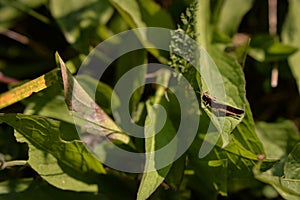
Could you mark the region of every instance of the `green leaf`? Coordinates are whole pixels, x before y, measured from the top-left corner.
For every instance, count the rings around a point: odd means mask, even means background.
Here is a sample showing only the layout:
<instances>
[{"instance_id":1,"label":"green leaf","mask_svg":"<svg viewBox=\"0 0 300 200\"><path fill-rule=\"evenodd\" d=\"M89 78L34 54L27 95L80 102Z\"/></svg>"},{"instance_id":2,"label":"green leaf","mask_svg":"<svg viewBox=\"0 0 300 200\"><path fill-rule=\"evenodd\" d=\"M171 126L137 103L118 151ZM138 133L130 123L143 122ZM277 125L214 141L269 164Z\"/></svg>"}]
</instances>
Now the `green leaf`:
<instances>
[{"instance_id":1,"label":"green leaf","mask_svg":"<svg viewBox=\"0 0 300 200\"><path fill-rule=\"evenodd\" d=\"M300 182L300 144L297 144L294 148L292 152L288 155L287 161L286 161L284 170L285 174L285 178L292 179L298 179L299 181ZM300 188L300 183L299 184L299 190Z\"/></svg>"},{"instance_id":2,"label":"green leaf","mask_svg":"<svg viewBox=\"0 0 300 200\"><path fill-rule=\"evenodd\" d=\"M294 122L288 121L290 120L286 120L284 121L275 123L271 123L261 122L256 123L256 127L257 133L259 138L263 144L266 154L267 158L274 159L279 159L289 154L300 139L297 129L293 123Z\"/></svg>"},{"instance_id":3,"label":"green leaf","mask_svg":"<svg viewBox=\"0 0 300 200\"><path fill-rule=\"evenodd\" d=\"M222 148L222 142L220 139L215 145L214 143L215 137L217 133L216 129L212 127L208 127L210 122L208 116L202 115L200 120L201 124L198 137L195 140L192 146L190 147L189 152L190 159L196 162L199 160L199 148L206 148L214 145L206 156L201 158L201 160L205 160L207 161L221 159L228 159L228 167L227 171L229 179L239 178L237 179L246 178L252 178L252 169L255 165L258 160L258 155L254 152L250 152L248 144L243 144L237 139L233 135L231 142L224 148ZM263 163L263 168L268 169L273 166L276 162L276 160L269 160L265 159ZM213 142L210 141L212 138Z\"/></svg>"},{"instance_id":4,"label":"green leaf","mask_svg":"<svg viewBox=\"0 0 300 200\"><path fill-rule=\"evenodd\" d=\"M172 189L177 190L179 189L180 185L182 182L184 177L184 173L186 161L186 154L185 154L182 156L172 164L171 168L168 174L165 179L165 181Z\"/></svg>"},{"instance_id":5,"label":"green leaf","mask_svg":"<svg viewBox=\"0 0 300 200\"><path fill-rule=\"evenodd\" d=\"M222 6L217 26L221 32L225 33L226 34L231 37L236 33L242 19L245 14L249 11L252 6L253 2L253 0L246 0L242 3L238 0L226 0Z\"/></svg>"},{"instance_id":6,"label":"green leaf","mask_svg":"<svg viewBox=\"0 0 300 200\"><path fill-rule=\"evenodd\" d=\"M157 27L172 28L174 27L173 22L169 14L160 8L154 1L150 0L143 0L139 1L129 0L109 0L114 7L118 10L121 15L130 26L132 28L151 27Z\"/></svg>"},{"instance_id":7,"label":"green leaf","mask_svg":"<svg viewBox=\"0 0 300 200\"><path fill-rule=\"evenodd\" d=\"M282 60L286 59L297 51L296 47L291 45L278 42L277 39L272 36L268 35L260 35L253 38L250 43L249 55L258 61L263 62L270 62Z\"/></svg>"},{"instance_id":8,"label":"green leaf","mask_svg":"<svg viewBox=\"0 0 300 200\"><path fill-rule=\"evenodd\" d=\"M222 159L220 160L215 160L205 161L197 160L193 160L193 167L196 176L191 177L189 186L194 189L197 195L198 199L216 199L218 195L219 194L223 196L227 196L227 182L228 176L227 172L228 168L227 163L228 165L228 160L226 159ZM201 187L198 186L201 185Z\"/></svg>"},{"instance_id":9,"label":"green leaf","mask_svg":"<svg viewBox=\"0 0 300 200\"><path fill-rule=\"evenodd\" d=\"M220 50L218 46L212 44L213 26L211 23L212 18L212 14L210 11L210 0L199 0L197 6L196 17L196 31L199 36L197 40L203 48L207 51L208 55L200 54L200 79L198 79L200 90L203 92L207 92L213 97L227 105L244 110L245 104L245 82L243 72L241 66L236 61L221 50ZM239 117L225 116L220 117L216 115L205 104L202 100L201 106L202 106L221 136L223 143L223 148L230 143L230 134L241 121L243 117L243 114ZM214 67L215 64L218 67Z\"/></svg>"},{"instance_id":10,"label":"green leaf","mask_svg":"<svg viewBox=\"0 0 300 200\"><path fill-rule=\"evenodd\" d=\"M300 180L298 179L291 179L283 177L273 176L268 172L260 172L260 163L254 167L253 172L255 176L255 178L265 183L272 185L279 193L283 198L290 200L298 200L300 197ZM298 158L299 160L299 156L297 156Z\"/></svg>"},{"instance_id":11,"label":"green leaf","mask_svg":"<svg viewBox=\"0 0 300 200\"><path fill-rule=\"evenodd\" d=\"M52 185L58 188L65 190L80 191L93 192L97 192L98 188L97 184L88 184L82 180L83 176L81 178L77 173L77 177L74 176L74 172L62 163L52 155L43 150L38 149L31 145L29 141L23 138L19 133L15 133L17 139L21 142L25 142L29 144L29 158L28 162L33 169L45 180ZM85 180L88 182L89 180Z\"/></svg>"},{"instance_id":12,"label":"green leaf","mask_svg":"<svg viewBox=\"0 0 300 200\"><path fill-rule=\"evenodd\" d=\"M172 19L169 13L162 9L157 3L152 0L140 0L138 2L140 6L142 18L145 23L146 23L147 27L160 27L172 29L174 28L174 24Z\"/></svg>"},{"instance_id":13,"label":"green leaf","mask_svg":"<svg viewBox=\"0 0 300 200\"><path fill-rule=\"evenodd\" d=\"M265 148L266 153L269 158L274 158L281 159L281 162L276 165L270 170L261 174L260 170L260 164L254 168L254 173L256 178L261 181L270 184L286 199L299 199L300 195L299 190L300 192L299 165L299 145L300 137L296 127L291 121L287 120L281 122L273 123L269 123L261 122L257 123L257 129L258 135L261 139Z\"/></svg>"},{"instance_id":14,"label":"green leaf","mask_svg":"<svg viewBox=\"0 0 300 200\"><path fill-rule=\"evenodd\" d=\"M117 9L120 14L124 19L130 26L132 28L142 27L146 27L146 25L144 21L143 22L142 17L139 6L137 1L129 0L109 0L110 3Z\"/></svg>"},{"instance_id":15,"label":"green leaf","mask_svg":"<svg viewBox=\"0 0 300 200\"><path fill-rule=\"evenodd\" d=\"M296 45L300 50L300 36L299 38L300 32L300 18L299 14L300 2L297 0L289 0L289 8L288 15L285 21L282 32L282 39L285 44L294 45L292 46ZM291 67L291 69L296 80L298 85L298 89L300 93L300 70L299 66L300 60L300 51L299 51L294 54L288 58L288 61Z\"/></svg>"},{"instance_id":16,"label":"green leaf","mask_svg":"<svg viewBox=\"0 0 300 200\"><path fill-rule=\"evenodd\" d=\"M245 113L245 117L242 121L233 132L233 137L235 137L237 141L238 141L248 150L258 155L261 154L265 155L264 149L262 143L258 137L255 131L255 126L251 111L250 106L248 101L246 101Z\"/></svg>"},{"instance_id":17,"label":"green leaf","mask_svg":"<svg viewBox=\"0 0 300 200\"><path fill-rule=\"evenodd\" d=\"M234 59L230 57L220 50L215 46L211 46L210 49L209 54L217 67L217 69L213 69L211 65L215 65L210 60L208 63L199 61L202 68L203 68L201 72L201 82L200 86L201 90L210 94L216 94L216 96L212 95L217 99L224 99L224 104L237 108L244 110L245 106L245 82L243 72L241 67ZM207 107L202 100L202 106L210 118L217 129L222 138L223 143L223 147L229 144L230 140L230 134L234 129L242 120L244 113L239 117L235 117L228 115L220 117L214 113Z\"/></svg>"},{"instance_id":18,"label":"green leaf","mask_svg":"<svg viewBox=\"0 0 300 200\"><path fill-rule=\"evenodd\" d=\"M138 192L137 199L147 199L159 186L163 181L167 175L172 165L172 161L168 166L154 171L156 163L160 163L165 159L169 160L173 161L171 157L174 157L176 152L173 152L177 149L174 147L172 152L167 152L171 155L161 155L157 155L156 151L161 148L167 145L172 139L176 135L176 131L173 126L171 122L167 119L162 130L157 130L162 125L158 125L161 123L159 119L163 114L161 108L154 105L147 104L147 110L149 114L146 120L146 124L151 122L150 127L146 126L145 130L145 134L146 138L145 145L147 155L146 158L145 172L143 175Z\"/></svg>"},{"instance_id":19,"label":"green leaf","mask_svg":"<svg viewBox=\"0 0 300 200\"><path fill-rule=\"evenodd\" d=\"M93 184L97 183L97 176L105 171L101 163L88 151L83 143L78 141L64 141L61 137L61 122L58 121L37 116L29 116L21 114L0 114L0 122L6 123L14 128L19 134L17 134L17 140L20 142L28 142L30 149L30 156L40 156L38 157L29 157L29 164L43 176L45 174L45 179L49 178L49 182L58 187L71 189L79 191L82 189L77 187L79 185L84 186L84 183L79 183L82 179L85 184L84 190L95 191L95 186L89 186L88 183ZM74 184L74 189L70 183L63 181L69 181ZM68 175L68 176L62 174L62 171ZM50 177L57 175L57 178ZM46 165L49 164L50 168ZM49 155L49 161L47 158Z\"/></svg>"},{"instance_id":20,"label":"green leaf","mask_svg":"<svg viewBox=\"0 0 300 200\"><path fill-rule=\"evenodd\" d=\"M53 16L56 20L63 31L66 37L67 41L73 45L78 51L88 54L89 50L89 46L88 46L90 39L96 34L95 29L101 25L106 24L113 14L113 10L107 0L103 0L99 1L95 0L90 0L82 1L72 0L67 2L58 0L50 0L50 10Z\"/></svg>"},{"instance_id":21,"label":"green leaf","mask_svg":"<svg viewBox=\"0 0 300 200\"><path fill-rule=\"evenodd\" d=\"M84 192L78 192L62 190L56 188L48 184L47 182L38 179L34 181L33 181L29 188L27 190L20 192L16 193L14 192L7 194L1 195L0 193L0 199L3 200L30 200L34 199L53 200L62 199L66 200L81 199L96 200L100 200L107 199L104 195L92 193Z\"/></svg>"}]
</instances>

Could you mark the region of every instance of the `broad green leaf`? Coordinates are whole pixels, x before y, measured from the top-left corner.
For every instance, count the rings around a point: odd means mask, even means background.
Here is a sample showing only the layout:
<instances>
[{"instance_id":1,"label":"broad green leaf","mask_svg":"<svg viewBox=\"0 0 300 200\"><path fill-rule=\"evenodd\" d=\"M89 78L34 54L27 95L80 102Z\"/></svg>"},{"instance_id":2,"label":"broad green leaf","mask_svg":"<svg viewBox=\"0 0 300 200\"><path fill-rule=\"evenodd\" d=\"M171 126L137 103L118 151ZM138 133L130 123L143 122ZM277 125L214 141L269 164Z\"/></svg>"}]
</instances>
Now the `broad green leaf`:
<instances>
[{"instance_id":1,"label":"broad green leaf","mask_svg":"<svg viewBox=\"0 0 300 200\"><path fill-rule=\"evenodd\" d=\"M233 179L234 178L252 178L252 169L255 165L258 160L258 156L256 153L249 150L246 148L250 148L247 145L243 146L234 136L230 143L224 148L222 148L222 141L220 140L215 144L209 140L211 138L206 136L211 134L211 137L216 136L217 130L209 126L210 120L208 117L203 114L200 120L201 124L198 137L195 140L193 144L189 150L189 155L191 160L199 160L199 148L208 147L214 145L206 156L200 159L208 161L211 160L224 159L228 159L228 168L227 172L229 177ZM269 160L265 159L263 163L263 169L268 169L274 165L276 161L274 160Z\"/></svg>"},{"instance_id":2,"label":"broad green leaf","mask_svg":"<svg viewBox=\"0 0 300 200\"><path fill-rule=\"evenodd\" d=\"M156 130L160 128L160 125L158 125L160 122L159 118L163 115L162 110L154 105L150 106L148 103L147 108L149 115L146 120L146 124L151 122L151 126L145 128L145 138L146 136L145 146L147 155L146 157L145 173L143 175L140 185L138 193L137 199L147 199L159 186L163 181L167 175L172 165L172 163L164 168L153 171L146 171L146 170L150 170L155 167L156 163L160 163L162 158L163 160L165 156L172 161L172 155L174 158L175 152L167 152L171 154L169 155L163 155L163 157L156 155L156 151L161 148L168 144L172 139L176 133L176 131L173 126L171 122L167 119L162 130ZM177 149L174 147L174 151ZM152 134L153 136L148 137Z\"/></svg>"},{"instance_id":3,"label":"broad green leaf","mask_svg":"<svg viewBox=\"0 0 300 200\"><path fill-rule=\"evenodd\" d=\"M272 123L260 122L256 123L256 127L257 133L259 138L263 144L266 154L267 158L274 159L279 159L291 152L294 147L300 140L300 138L297 129L293 123L293 122L287 120L282 122Z\"/></svg>"},{"instance_id":4,"label":"broad green leaf","mask_svg":"<svg viewBox=\"0 0 300 200\"><path fill-rule=\"evenodd\" d=\"M0 109L13 104L28 97L33 93L38 92L58 82L60 76L59 75L58 69L55 69L33 80L27 82L19 86L14 88L7 92L0 94Z\"/></svg>"},{"instance_id":5,"label":"broad green leaf","mask_svg":"<svg viewBox=\"0 0 300 200\"><path fill-rule=\"evenodd\" d=\"M285 21L282 32L282 39L285 44L294 45L292 46L296 45L300 50L300 39L299 34L300 36L300 18L299 14L300 2L297 0L289 0L289 6L288 15ZM300 51L299 51L294 54L288 58L288 61L291 67L291 69L296 80L298 85L298 89L300 93L300 70L299 66L300 60Z\"/></svg>"},{"instance_id":6,"label":"broad green leaf","mask_svg":"<svg viewBox=\"0 0 300 200\"><path fill-rule=\"evenodd\" d=\"M16 193L14 192L7 194L0 194L0 199L3 200L31 200L35 199L52 200L62 199L67 200L81 199L94 200L107 200L108 198L101 194L90 193L86 192L77 192L73 191L61 190L50 185L46 182L42 180L37 179L33 181L28 189L24 191Z\"/></svg>"},{"instance_id":7,"label":"broad green leaf","mask_svg":"<svg viewBox=\"0 0 300 200\"><path fill-rule=\"evenodd\" d=\"M216 196L220 192L223 196L227 196L227 189L231 187L231 185L226 185L233 182L238 185L247 182L253 181L253 177L252 170L255 165L259 160L257 156L253 153L243 147L237 140L233 138L229 145L224 148L222 146L221 141L219 141L206 157L199 159L198 155L199 149L202 145L208 145L209 141L205 140L204 142L204 135L201 134L195 141L189 150L189 154L190 166L198 175L198 179L193 181L192 184L198 184L202 183L203 187L208 188L210 192ZM205 171L204 169L210 171L216 170L223 173L223 176L218 176L212 180L216 183L208 182L212 179L205 178L207 173L207 176L211 176L215 173L210 173ZM199 164L206 164L211 162L213 163L219 161L220 163L223 160L225 164L225 160L227 165L220 165L219 167L207 166L205 169L199 167ZM273 160L264 160L263 166L264 170L268 169L274 165L275 161ZM202 195L206 195L208 199L206 192L197 191ZM212 134L214 133L209 131L204 134ZM204 118L202 118L200 123L204 123ZM217 182L219 186L220 187L216 187Z\"/></svg>"},{"instance_id":8,"label":"broad green leaf","mask_svg":"<svg viewBox=\"0 0 300 200\"><path fill-rule=\"evenodd\" d=\"M292 179L297 179L299 182L299 190L300 188L300 144L297 144L293 150L288 156L287 161L286 161L284 170L285 174L285 178Z\"/></svg>"},{"instance_id":9,"label":"broad green leaf","mask_svg":"<svg viewBox=\"0 0 300 200\"><path fill-rule=\"evenodd\" d=\"M28 162L33 169L45 180L52 185L58 188L65 190L79 191L96 192L99 190L97 184L87 184L81 180L83 176L74 177L74 172L62 163L56 158L52 155L47 152L47 151L36 148L27 140L18 133L15 133L17 140L21 142L25 142L29 144L29 158Z\"/></svg>"},{"instance_id":10,"label":"broad green leaf","mask_svg":"<svg viewBox=\"0 0 300 200\"><path fill-rule=\"evenodd\" d=\"M54 173L54 175L62 176L60 168L71 177L75 177L79 180L83 180L87 183L93 184L97 184L97 177L99 174L106 173L101 163L88 151L83 143L79 141L66 141L61 138L61 122L58 121L37 116L31 116L20 114L0 114L0 122L5 123L13 127L19 133L16 139L20 142L27 142L31 148L29 152L35 155L45 156L49 155L49 161L54 169L58 174ZM29 163L34 169L39 170L41 175L43 176L43 169L37 169L46 164L48 160L44 160L41 158L36 157L29 159ZM58 187L62 187L63 181L65 179L52 179L54 184ZM72 188L74 190L80 190L80 188ZM67 186L72 187L72 184ZM37 149L40 151L33 151ZM68 133L72 135L72 132Z\"/></svg>"},{"instance_id":11,"label":"broad green leaf","mask_svg":"<svg viewBox=\"0 0 300 200\"><path fill-rule=\"evenodd\" d=\"M298 179L291 179L283 177L273 176L267 171L268 172L261 172L260 169L260 163L259 163L253 168L253 172L254 174L256 179L258 179L258 180L271 185L275 188L284 199L293 200L298 200L300 197L300 180Z\"/></svg>"},{"instance_id":12,"label":"broad green leaf","mask_svg":"<svg viewBox=\"0 0 300 200\"><path fill-rule=\"evenodd\" d=\"M101 25L106 24L111 17L113 13L113 9L109 4L107 0L103 0L99 1L95 0L90 0L82 1L72 0L67 2L58 0L50 0L50 10L53 16L56 20L62 29L66 37L67 41L73 45L77 50L83 53L87 54L89 49L89 42L95 34L95 29Z\"/></svg>"},{"instance_id":13,"label":"broad green leaf","mask_svg":"<svg viewBox=\"0 0 300 200\"><path fill-rule=\"evenodd\" d=\"M1 182L0 185L0 198L1 196L1 195L11 193L17 192L21 192L27 189L33 180L32 178L27 178L25 179L9 180Z\"/></svg>"},{"instance_id":14,"label":"broad green leaf","mask_svg":"<svg viewBox=\"0 0 300 200\"><path fill-rule=\"evenodd\" d=\"M209 23L211 19L210 6L210 0L198 0L198 8L196 12L196 30L199 35L197 40L203 48L207 51L209 56L211 56L212 60L206 59L200 55L200 73L201 79L198 80L200 89L203 92L207 92L217 99L217 100L234 107L244 110L245 104L245 82L243 72L241 67L235 60L219 49L217 45L212 45L213 25ZM222 138L224 148L230 141L230 134L241 121L244 115L238 117L226 116L218 117L202 102L202 107L211 119L214 125L217 129ZM214 70L214 63L218 67Z\"/></svg>"},{"instance_id":15,"label":"broad green leaf","mask_svg":"<svg viewBox=\"0 0 300 200\"><path fill-rule=\"evenodd\" d=\"M257 123L257 130L258 136L263 143L267 158L280 160L270 171L271 175L279 177L284 176L285 171L284 170L284 166L289 153L291 152L294 147L300 140L299 134L293 122L288 120L275 123L271 123L261 122ZM288 172L291 173L293 172Z\"/></svg>"},{"instance_id":16,"label":"broad green leaf","mask_svg":"<svg viewBox=\"0 0 300 200\"><path fill-rule=\"evenodd\" d=\"M253 0L245 0L242 2L238 0L225 0L222 6L218 20L218 22L217 26L219 30L228 35L231 37L236 33L242 19L245 14L249 11L252 6L253 2Z\"/></svg>"}]
</instances>

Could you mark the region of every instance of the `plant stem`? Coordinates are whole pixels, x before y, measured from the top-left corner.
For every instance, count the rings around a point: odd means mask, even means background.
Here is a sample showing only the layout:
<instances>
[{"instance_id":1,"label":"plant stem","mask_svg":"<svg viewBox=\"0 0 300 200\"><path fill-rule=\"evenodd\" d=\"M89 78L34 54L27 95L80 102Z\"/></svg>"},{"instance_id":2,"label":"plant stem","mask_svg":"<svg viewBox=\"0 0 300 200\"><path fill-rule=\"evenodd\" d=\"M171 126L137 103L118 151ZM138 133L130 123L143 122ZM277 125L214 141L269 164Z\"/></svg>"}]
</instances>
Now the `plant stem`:
<instances>
[{"instance_id":1,"label":"plant stem","mask_svg":"<svg viewBox=\"0 0 300 200\"><path fill-rule=\"evenodd\" d=\"M15 166L22 166L27 164L27 161L25 160L13 160L15 161L10 161L1 163L1 169L3 169Z\"/></svg>"}]
</instances>

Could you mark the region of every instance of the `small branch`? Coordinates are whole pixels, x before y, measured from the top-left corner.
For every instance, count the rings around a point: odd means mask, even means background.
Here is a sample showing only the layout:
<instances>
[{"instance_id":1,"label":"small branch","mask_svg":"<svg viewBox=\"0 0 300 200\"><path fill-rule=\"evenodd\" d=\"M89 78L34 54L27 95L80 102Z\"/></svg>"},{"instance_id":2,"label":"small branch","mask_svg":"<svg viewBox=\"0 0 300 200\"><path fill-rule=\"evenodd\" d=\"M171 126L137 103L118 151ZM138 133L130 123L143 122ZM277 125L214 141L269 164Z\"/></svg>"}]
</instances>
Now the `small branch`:
<instances>
[{"instance_id":1,"label":"small branch","mask_svg":"<svg viewBox=\"0 0 300 200\"><path fill-rule=\"evenodd\" d=\"M1 83L10 84L20 82L18 80L10 77L5 76L1 71L0 74L0 81Z\"/></svg>"}]
</instances>

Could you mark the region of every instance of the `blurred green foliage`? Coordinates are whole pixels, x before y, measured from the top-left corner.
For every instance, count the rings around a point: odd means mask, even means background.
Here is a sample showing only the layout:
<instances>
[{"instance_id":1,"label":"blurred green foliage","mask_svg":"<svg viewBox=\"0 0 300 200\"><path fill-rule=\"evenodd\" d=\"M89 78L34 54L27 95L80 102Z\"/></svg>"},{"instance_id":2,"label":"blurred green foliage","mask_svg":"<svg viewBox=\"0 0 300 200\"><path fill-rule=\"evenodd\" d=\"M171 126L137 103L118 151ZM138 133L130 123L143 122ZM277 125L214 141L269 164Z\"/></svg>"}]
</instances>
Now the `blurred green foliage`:
<instances>
[{"instance_id":1,"label":"blurred green foliage","mask_svg":"<svg viewBox=\"0 0 300 200\"><path fill-rule=\"evenodd\" d=\"M300 8L299 0L276 0L276 33L270 32L269 15L268 8L271 1L263 0L198 0L196 4L189 0L101 0L71 1L51 0L0 0L0 98L7 95L20 85L59 67L68 78L53 76L53 80L58 80L41 92L35 93L20 102L1 109L0 120L0 199L72 199L76 198L95 199L221 199L300 199L300 181L299 175L300 163L299 144L300 110L300 69L299 65L300 53L300 17L297 12ZM200 93L205 91L212 92L219 88L209 90L204 80L214 78L209 73L211 69L209 64L200 75L181 57L171 52L185 41L174 35L170 54L152 49L145 49L132 52L121 57L111 65L99 83L93 78L86 76L77 77L85 89L94 83L99 84L94 97L91 90L69 91L68 84L77 84L71 73L75 75L82 62L97 45L108 38L123 31L143 27L160 27L174 29L191 37L205 48L216 64L224 82L227 98L225 102L246 112L237 117L224 116L224 128L213 111L206 106L200 96L196 104L201 106L200 124L196 138L186 153L173 163L162 169L141 174L124 173L110 168L99 162L88 150L78 136L73 119L69 112L77 109L70 107L71 98L63 94L67 91L76 93L80 101L94 103L105 113L101 117L107 121L107 128L115 129L116 125L111 116L112 112L110 103L114 85L120 77L134 66L154 62L166 64L178 71L190 82L194 90ZM181 117L180 106L174 95L161 86L147 85L138 89L132 96L129 107L130 113L135 122L142 125L148 121L151 113L155 123L159 122L161 113L149 105L155 102L163 105L169 118L160 133L145 140L134 138L124 134L120 128L115 134L116 144L123 148L138 152L149 152L159 149L175 135ZM206 157L199 159L199 148L207 142L206 134L221 134L221 138ZM167 82L172 75L161 71L157 77ZM59 53L65 62L57 66L55 52ZM134 84L127 87L133 89L135 81L139 82L143 76L132 77ZM211 120L215 129L208 129ZM117 99L117 104L121 103L121 99ZM148 42L144 37L141 42ZM91 98L95 97L95 103Z\"/></svg>"}]
</instances>

